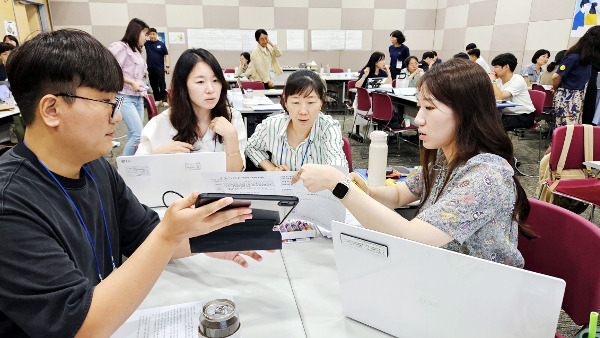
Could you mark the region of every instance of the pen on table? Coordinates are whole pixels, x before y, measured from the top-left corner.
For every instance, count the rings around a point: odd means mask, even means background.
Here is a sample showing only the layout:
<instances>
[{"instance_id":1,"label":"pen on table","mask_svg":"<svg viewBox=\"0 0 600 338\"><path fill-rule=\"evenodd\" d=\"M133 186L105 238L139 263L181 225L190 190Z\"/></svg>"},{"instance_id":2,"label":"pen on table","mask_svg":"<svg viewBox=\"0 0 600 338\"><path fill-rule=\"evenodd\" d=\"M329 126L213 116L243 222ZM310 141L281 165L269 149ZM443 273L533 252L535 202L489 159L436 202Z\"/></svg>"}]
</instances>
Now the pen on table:
<instances>
[{"instance_id":1,"label":"pen on table","mask_svg":"<svg viewBox=\"0 0 600 338\"><path fill-rule=\"evenodd\" d=\"M595 338L596 336L597 325L598 319L598 312L591 312L590 314L590 318L588 336L590 338Z\"/></svg>"}]
</instances>

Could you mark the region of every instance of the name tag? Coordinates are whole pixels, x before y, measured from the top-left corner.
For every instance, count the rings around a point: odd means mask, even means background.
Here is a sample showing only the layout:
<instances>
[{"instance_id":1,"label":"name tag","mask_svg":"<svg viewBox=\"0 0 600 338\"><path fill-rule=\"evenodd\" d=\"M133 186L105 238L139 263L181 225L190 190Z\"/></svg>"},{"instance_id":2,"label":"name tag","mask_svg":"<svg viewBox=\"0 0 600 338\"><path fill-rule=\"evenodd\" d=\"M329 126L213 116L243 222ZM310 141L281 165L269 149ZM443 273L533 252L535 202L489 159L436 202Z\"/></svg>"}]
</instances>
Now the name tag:
<instances>
[{"instance_id":1,"label":"name tag","mask_svg":"<svg viewBox=\"0 0 600 338\"><path fill-rule=\"evenodd\" d=\"M159 49L162 47L160 45L156 47Z\"/></svg>"},{"instance_id":2,"label":"name tag","mask_svg":"<svg viewBox=\"0 0 600 338\"><path fill-rule=\"evenodd\" d=\"M403 68L402 67L402 61L398 60L397 61L396 68L399 69Z\"/></svg>"}]
</instances>

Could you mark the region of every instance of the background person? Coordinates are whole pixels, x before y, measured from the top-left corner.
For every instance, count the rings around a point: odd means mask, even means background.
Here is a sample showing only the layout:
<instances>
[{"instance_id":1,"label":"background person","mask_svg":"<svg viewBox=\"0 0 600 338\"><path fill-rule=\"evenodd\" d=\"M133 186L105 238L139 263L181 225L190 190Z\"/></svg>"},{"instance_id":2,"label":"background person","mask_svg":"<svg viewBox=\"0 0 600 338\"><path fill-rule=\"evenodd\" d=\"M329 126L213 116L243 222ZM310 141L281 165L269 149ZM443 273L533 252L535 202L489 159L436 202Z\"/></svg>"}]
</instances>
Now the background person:
<instances>
[{"instance_id":1,"label":"background person","mask_svg":"<svg viewBox=\"0 0 600 338\"><path fill-rule=\"evenodd\" d=\"M2 42L11 44L15 47L17 47L19 46L19 42L17 38L15 36L9 35L5 35Z\"/></svg>"},{"instance_id":2,"label":"background person","mask_svg":"<svg viewBox=\"0 0 600 338\"><path fill-rule=\"evenodd\" d=\"M165 74L170 74L170 66L168 50L164 42L158 40L157 30L154 28L150 28L149 38L144 45L146 50L149 81L153 91L153 95L157 105L168 106L168 96L166 89Z\"/></svg>"},{"instance_id":3,"label":"background person","mask_svg":"<svg viewBox=\"0 0 600 338\"><path fill-rule=\"evenodd\" d=\"M470 60L477 63L478 64L483 68L485 72L490 74L491 70L489 66L485 60L481 57L481 53L479 49L478 48L474 48L467 52L468 55Z\"/></svg>"},{"instance_id":4,"label":"background person","mask_svg":"<svg viewBox=\"0 0 600 338\"><path fill-rule=\"evenodd\" d=\"M406 58L410 56L410 51L408 47L404 43L406 39L403 33L399 30L394 30L390 35L391 43L393 43L389 46L390 64L389 68L390 70L392 79L395 79L400 72L403 67L403 62Z\"/></svg>"},{"instance_id":5,"label":"background person","mask_svg":"<svg viewBox=\"0 0 600 338\"><path fill-rule=\"evenodd\" d=\"M415 121L419 126L420 139L424 143L421 161L422 169L396 186L370 187L355 172L346 177L333 167L313 164L304 165L291 183L302 180L302 184L311 192L331 190L364 227L377 231L512 266L523 267L524 261L517 248L519 231L533 237L524 224L528 216L529 208L526 195L509 163L512 158L512 145L498 118L489 79L481 68L470 61L452 59L434 67L424 75L419 84L419 109ZM415 219L408 221L393 209L420 200Z\"/></svg>"},{"instance_id":6,"label":"background person","mask_svg":"<svg viewBox=\"0 0 600 338\"><path fill-rule=\"evenodd\" d=\"M540 75L543 72L543 68L547 63L551 55L549 51L544 49L540 49L535 52L532 58L532 63L524 67L521 73L525 80L528 85L532 83L537 83Z\"/></svg>"},{"instance_id":7,"label":"background person","mask_svg":"<svg viewBox=\"0 0 600 338\"><path fill-rule=\"evenodd\" d=\"M420 69L419 66L418 60L416 56L409 56L404 62L406 67L401 70L401 74L406 74L406 78L408 81L408 87L415 87L418 81L424 73L424 71L421 67Z\"/></svg>"},{"instance_id":8,"label":"background person","mask_svg":"<svg viewBox=\"0 0 600 338\"><path fill-rule=\"evenodd\" d=\"M558 66L561 62L567 50L561 50L555 55L555 59L547 65L546 69L541 73L538 79L538 84L543 85L552 85L552 76L557 72Z\"/></svg>"},{"instance_id":9,"label":"background person","mask_svg":"<svg viewBox=\"0 0 600 338\"><path fill-rule=\"evenodd\" d=\"M257 166L267 171L296 171L305 163L318 163L348 167L345 155L343 151L343 142L339 122L328 115L324 115L321 110L326 94L326 88L318 74L309 70L298 70L288 77L284 90L285 108L287 113L270 116L257 126L254 134L250 137L246 151L248 158Z\"/></svg>"},{"instance_id":10,"label":"background person","mask_svg":"<svg viewBox=\"0 0 600 338\"><path fill-rule=\"evenodd\" d=\"M252 81L253 76L253 68L250 64L251 60L251 56L248 52L244 52L240 54L240 64L234 74L235 77L245 77L250 80Z\"/></svg>"},{"instance_id":11,"label":"background person","mask_svg":"<svg viewBox=\"0 0 600 338\"><path fill-rule=\"evenodd\" d=\"M421 62L419 62L419 68L423 69L423 71L427 71L435 62L435 55L430 51L423 53Z\"/></svg>"},{"instance_id":12,"label":"background person","mask_svg":"<svg viewBox=\"0 0 600 338\"><path fill-rule=\"evenodd\" d=\"M148 122L142 132L141 140L136 155L160 154L169 153L188 153L192 151L211 152L225 152L227 171L242 171L245 166L244 152L247 140L246 129L240 112L229 107L227 100L227 91L229 87L218 62L211 53L203 49L189 49L180 56L175 67L171 85L172 91L172 106Z\"/></svg>"},{"instance_id":13,"label":"background person","mask_svg":"<svg viewBox=\"0 0 600 338\"><path fill-rule=\"evenodd\" d=\"M15 47L11 44L5 43L0 43L0 81L4 81L7 79L6 68L5 68L8 57L12 51Z\"/></svg>"},{"instance_id":14,"label":"background person","mask_svg":"<svg viewBox=\"0 0 600 338\"><path fill-rule=\"evenodd\" d=\"M143 97L146 93L145 85L143 81L147 67L141 53L143 47L148 37L149 31L149 26L142 20L135 18L129 22L125 33L121 41L115 42L108 47L119 63L122 69L124 78L124 85L121 91L119 91L119 97L123 97L123 102L121 108L122 115L127 127L127 140L122 155L129 156L134 155L136 146L140 141L140 137L143 126L143 116L144 110Z\"/></svg>"},{"instance_id":15,"label":"background person","mask_svg":"<svg viewBox=\"0 0 600 338\"><path fill-rule=\"evenodd\" d=\"M259 82L263 82L265 85L265 89L274 88L274 85L271 76L271 71L276 75L282 74L282 70L277 60L282 54L275 44L272 43L268 38L268 33L263 29L258 29L255 33L255 38L258 44L251 54L252 63L254 71L253 80Z\"/></svg>"},{"instance_id":16,"label":"background person","mask_svg":"<svg viewBox=\"0 0 600 338\"><path fill-rule=\"evenodd\" d=\"M386 78L385 83L392 83L391 74L389 70L389 66L385 64L385 55L380 52L374 52L370 57L367 64L363 68L360 72L357 81L355 85L357 87L367 88L368 83L367 78Z\"/></svg>"}]
</instances>

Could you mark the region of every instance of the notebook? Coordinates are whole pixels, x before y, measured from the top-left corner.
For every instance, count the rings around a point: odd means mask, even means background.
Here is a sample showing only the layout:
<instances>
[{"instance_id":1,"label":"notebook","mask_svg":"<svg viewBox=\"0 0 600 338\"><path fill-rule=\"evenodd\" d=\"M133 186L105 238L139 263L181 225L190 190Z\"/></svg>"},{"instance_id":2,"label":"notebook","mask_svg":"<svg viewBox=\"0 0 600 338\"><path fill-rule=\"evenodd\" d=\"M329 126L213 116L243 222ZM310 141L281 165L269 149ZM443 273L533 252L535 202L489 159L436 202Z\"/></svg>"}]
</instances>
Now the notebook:
<instances>
[{"instance_id":1,"label":"notebook","mask_svg":"<svg viewBox=\"0 0 600 338\"><path fill-rule=\"evenodd\" d=\"M172 154L164 154L140 156L121 156L117 158L118 171L140 202L150 207L163 207L163 196L167 205L180 198L177 194L171 193L164 194L168 191L176 192L185 197L189 195L195 190L203 192L204 181L202 177L202 172L226 172L226 156L224 152L198 152L194 153Z\"/></svg>"},{"instance_id":2,"label":"notebook","mask_svg":"<svg viewBox=\"0 0 600 338\"><path fill-rule=\"evenodd\" d=\"M565 288L563 280L396 237L366 229L334 221L332 225L334 247L343 311L346 316L387 333L401 337L554 337Z\"/></svg>"}]
</instances>

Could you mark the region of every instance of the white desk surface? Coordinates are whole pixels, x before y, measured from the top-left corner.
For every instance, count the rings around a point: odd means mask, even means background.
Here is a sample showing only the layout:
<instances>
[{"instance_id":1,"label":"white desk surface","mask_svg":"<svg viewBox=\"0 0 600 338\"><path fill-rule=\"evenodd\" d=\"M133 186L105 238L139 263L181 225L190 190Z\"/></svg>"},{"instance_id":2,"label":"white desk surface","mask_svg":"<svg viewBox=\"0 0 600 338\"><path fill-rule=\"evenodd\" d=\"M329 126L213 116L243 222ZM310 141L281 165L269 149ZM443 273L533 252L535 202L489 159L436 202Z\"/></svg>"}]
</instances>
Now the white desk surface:
<instances>
[{"instance_id":1,"label":"white desk surface","mask_svg":"<svg viewBox=\"0 0 600 338\"><path fill-rule=\"evenodd\" d=\"M20 111L18 107L13 108L15 109L0 111L0 118L8 117L11 116L16 115L20 113Z\"/></svg>"},{"instance_id":2,"label":"white desk surface","mask_svg":"<svg viewBox=\"0 0 600 338\"><path fill-rule=\"evenodd\" d=\"M347 73L332 73L329 75L320 74L325 80L326 81L347 81L358 80L358 75L355 73L351 73L350 75Z\"/></svg>"},{"instance_id":3,"label":"white desk surface","mask_svg":"<svg viewBox=\"0 0 600 338\"><path fill-rule=\"evenodd\" d=\"M281 96L283 92L283 89L271 89L267 90L253 90L254 94L261 94L265 96Z\"/></svg>"},{"instance_id":4,"label":"white desk surface","mask_svg":"<svg viewBox=\"0 0 600 338\"><path fill-rule=\"evenodd\" d=\"M586 162L583 162L583 165L588 165L593 168L598 169L600 170L600 161L590 161Z\"/></svg>"}]
</instances>

